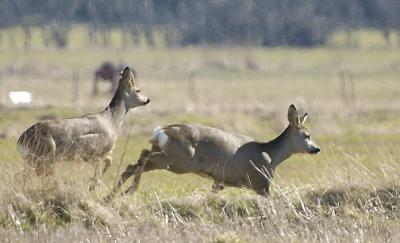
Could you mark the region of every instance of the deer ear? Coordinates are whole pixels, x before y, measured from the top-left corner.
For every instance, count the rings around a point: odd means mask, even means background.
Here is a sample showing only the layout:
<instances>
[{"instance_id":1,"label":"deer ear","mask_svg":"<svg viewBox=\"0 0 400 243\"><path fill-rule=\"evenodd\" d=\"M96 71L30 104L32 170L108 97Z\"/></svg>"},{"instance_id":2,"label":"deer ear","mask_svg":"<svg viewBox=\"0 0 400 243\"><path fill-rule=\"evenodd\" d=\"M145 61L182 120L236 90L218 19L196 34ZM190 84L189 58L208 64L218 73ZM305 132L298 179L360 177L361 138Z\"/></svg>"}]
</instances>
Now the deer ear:
<instances>
[{"instance_id":1,"label":"deer ear","mask_svg":"<svg viewBox=\"0 0 400 243\"><path fill-rule=\"evenodd\" d=\"M300 121L297 109L296 108L292 103L289 107L288 114L288 120L290 124L291 125L295 126L299 126L300 125Z\"/></svg>"},{"instance_id":2,"label":"deer ear","mask_svg":"<svg viewBox=\"0 0 400 243\"><path fill-rule=\"evenodd\" d=\"M300 119L300 124L303 125L307 119L308 115L306 112Z\"/></svg>"},{"instance_id":3,"label":"deer ear","mask_svg":"<svg viewBox=\"0 0 400 243\"><path fill-rule=\"evenodd\" d=\"M123 79L127 79L130 75L131 71L129 67L127 66L126 66L121 73Z\"/></svg>"}]
</instances>

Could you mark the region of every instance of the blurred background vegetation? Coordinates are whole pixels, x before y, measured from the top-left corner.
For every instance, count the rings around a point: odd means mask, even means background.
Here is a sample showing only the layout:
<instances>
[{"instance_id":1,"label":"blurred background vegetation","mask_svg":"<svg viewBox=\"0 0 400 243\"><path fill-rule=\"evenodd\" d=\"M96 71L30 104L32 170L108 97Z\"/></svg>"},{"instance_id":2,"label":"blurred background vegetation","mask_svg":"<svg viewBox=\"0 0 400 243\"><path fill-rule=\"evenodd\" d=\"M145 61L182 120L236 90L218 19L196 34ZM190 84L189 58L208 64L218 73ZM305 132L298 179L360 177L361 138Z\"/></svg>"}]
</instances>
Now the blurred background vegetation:
<instances>
[{"instance_id":1,"label":"blurred background vegetation","mask_svg":"<svg viewBox=\"0 0 400 243\"><path fill-rule=\"evenodd\" d=\"M190 0L81 0L71 0L67 1L47 0L40 1L30 0L0 0L0 29L7 29L20 26L24 37L24 48L30 48L33 36L32 29L39 27L45 47L52 45L63 48L69 45L69 33L75 24L84 24L87 28L87 32L89 44L112 45L113 29L121 31L122 45L136 45L143 39L150 46L159 45L158 40L168 46L180 46L206 44L232 44L266 46L295 46L312 47L326 44L331 34L339 30L345 32L348 44L355 45L352 32L360 29L371 28L380 31L387 45L396 44L391 42L391 32L400 30L400 6L396 0L328 0L324 1L314 0L206 0L202 1Z\"/></svg>"}]
</instances>

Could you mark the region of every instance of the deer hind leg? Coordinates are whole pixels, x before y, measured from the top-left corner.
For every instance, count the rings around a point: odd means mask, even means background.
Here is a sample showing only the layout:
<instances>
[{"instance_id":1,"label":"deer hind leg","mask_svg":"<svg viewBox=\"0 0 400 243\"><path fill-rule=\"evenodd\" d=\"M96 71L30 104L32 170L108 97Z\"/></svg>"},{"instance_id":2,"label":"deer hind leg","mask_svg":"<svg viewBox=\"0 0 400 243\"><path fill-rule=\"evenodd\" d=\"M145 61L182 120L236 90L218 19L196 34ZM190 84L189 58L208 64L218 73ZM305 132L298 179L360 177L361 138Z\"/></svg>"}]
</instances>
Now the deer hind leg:
<instances>
[{"instance_id":1,"label":"deer hind leg","mask_svg":"<svg viewBox=\"0 0 400 243\"><path fill-rule=\"evenodd\" d=\"M54 168L53 161L49 159L37 159L35 162L35 164L34 169L37 176L41 176L48 177L54 175Z\"/></svg>"},{"instance_id":2,"label":"deer hind leg","mask_svg":"<svg viewBox=\"0 0 400 243\"><path fill-rule=\"evenodd\" d=\"M52 191L58 188L57 178L54 175L55 170L54 163L54 158L51 157L49 158L45 156L37 156L33 155L26 161L27 165L25 168L25 177L23 181L23 188L29 188L28 179L29 181L30 172L32 172L36 175L39 180L40 184L40 189L42 193Z\"/></svg>"},{"instance_id":3,"label":"deer hind leg","mask_svg":"<svg viewBox=\"0 0 400 243\"><path fill-rule=\"evenodd\" d=\"M54 175L54 165L56 145L52 137L46 137L38 140L34 149L35 153L29 154L27 161L30 166L34 168L36 175L39 176L43 175L46 177Z\"/></svg>"},{"instance_id":4,"label":"deer hind leg","mask_svg":"<svg viewBox=\"0 0 400 243\"><path fill-rule=\"evenodd\" d=\"M31 155L26 158L25 159L25 166L24 170L20 173L18 174L22 176L21 180L23 188L25 188L29 187L30 181L31 178L32 180L32 176L36 175L36 177L40 179L42 185L50 185L52 184L56 186L56 181L50 183L50 178L51 180L53 173L54 175L54 167L52 163L42 157L40 157L33 155Z\"/></svg>"},{"instance_id":5,"label":"deer hind leg","mask_svg":"<svg viewBox=\"0 0 400 243\"><path fill-rule=\"evenodd\" d=\"M127 192L132 192L136 190L140 180L142 173L147 171L154 170L159 168L166 167L166 165L162 166L163 165L155 166L158 162L162 162L166 161L166 156L160 152L155 149L150 150L146 149L143 149L140 156L139 161L135 164L129 164L125 170L121 175L120 179L118 181L114 186L111 192L106 196L105 200L110 201L115 195L126 181L131 177L135 175L134 181L133 181L132 185L128 188Z\"/></svg>"},{"instance_id":6,"label":"deer hind leg","mask_svg":"<svg viewBox=\"0 0 400 243\"><path fill-rule=\"evenodd\" d=\"M170 163L170 161L168 157L163 153L158 151L151 151L149 154L147 151L143 151L145 152L143 157L143 159L141 155L141 160L139 160L140 166L136 169L135 173L135 177L132 183L129 187L125 192L126 193L132 193L136 191L138 187L141 177L142 173L145 172L154 170L159 169L166 169Z\"/></svg>"},{"instance_id":7,"label":"deer hind leg","mask_svg":"<svg viewBox=\"0 0 400 243\"><path fill-rule=\"evenodd\" d=\"M143 159L151 153L151 151L146 149L143 149L139 158L138 163L134 164L129 164L126 168L124 172L122 173L120 178L114 186L110 193L106 196L104 200L108 202L109 201L112 199L122 186L131 176L135 175L136 171L141 167L143 163Z\"/></svg>"},{"instance_id":8,"label":"deer hind leg","mask_svg":"<svg viewBox=\"0 0 400 243\"><path fill-rule=\"evenodd\" d=\"M107 202L111 201L112 199L122 186L130 177L134 175L136 170L141 166L139 163L135 163L137 164L129 164L123 173L122 173L120 178L111 191L104 199Z\"/></svg>"}]
</instances>

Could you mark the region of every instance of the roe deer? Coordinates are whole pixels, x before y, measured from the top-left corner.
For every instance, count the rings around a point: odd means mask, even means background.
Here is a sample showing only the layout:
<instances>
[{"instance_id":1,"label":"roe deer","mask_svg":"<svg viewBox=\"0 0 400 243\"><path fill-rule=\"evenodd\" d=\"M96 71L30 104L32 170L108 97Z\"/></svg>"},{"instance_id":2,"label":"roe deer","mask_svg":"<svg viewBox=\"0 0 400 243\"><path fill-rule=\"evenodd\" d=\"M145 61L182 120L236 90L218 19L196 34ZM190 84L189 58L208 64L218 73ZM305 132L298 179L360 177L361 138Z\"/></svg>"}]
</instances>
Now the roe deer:
<instances>
[{"instance_id":1,"label":"roe deer","mask_svg":"<svg viewBox=\"0 0 400 243\"><path fill-rule=\"evenodd\" d=\"M300 117L295 106L291 105L288 111L289 124L282 134L270 142L257 142L253 139L244 135L228 133L218 129L199 125L186 124L169 125L162 128L156 128L151 140L152 146L151 150L143 149L137 164L129 164L111 192L105 199L109 202L129 177L135 175L135 179L126 192L132 192L136 190L142 172L160 169L165 169L178 174L191 172L214 179L213 190L217 191L223 189L223 185L238 187L247 187L262 195L268 195L270 180L276 167L294 153L303 153L318 154L320 150L311 138L307 130L303 125L307 118L307 113ZM261 172L264 167L267 173Z\"/></svg>"},{"instance_id":2,"label":"roe deer","mask_svg":"<svg viewBox=\"0 0 400 243\"><path fill-rule=\"evenodd\" d=\"M132 108L145 105L149 103L150 99L141 93L136 84L134 71L127 67L125 67L121 74L119 85L108 107L102 112L69 119L41 121L35 124L22 133L17 143L17 147L19 152L27 163L34 168L38 176L42 174L49 175L53 172L53 163L57 160L75 160L79 159L92 162L95 167L94 181L89 190L94 190L98 179L104 174L111 165L112 160L111 156L114 145L117 139L118 131L127 112ZM104 167L102 171L99 171L101 162L104 162Z\"/></svg>"}]
</instances>

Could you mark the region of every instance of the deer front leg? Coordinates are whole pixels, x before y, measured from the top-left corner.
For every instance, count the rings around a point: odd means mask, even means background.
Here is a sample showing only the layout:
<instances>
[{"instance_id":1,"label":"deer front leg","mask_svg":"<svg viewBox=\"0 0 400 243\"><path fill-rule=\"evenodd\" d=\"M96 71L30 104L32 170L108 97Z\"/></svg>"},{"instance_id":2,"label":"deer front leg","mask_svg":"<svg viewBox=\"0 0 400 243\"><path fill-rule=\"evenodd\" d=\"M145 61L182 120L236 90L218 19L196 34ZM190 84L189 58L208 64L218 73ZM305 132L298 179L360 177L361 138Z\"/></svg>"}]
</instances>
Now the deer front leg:
<instances>
[{"instance_id":1,"label":"deer front leg","mask_svg":"<svg viewBox=\"0 0 400 243\"><path fill-rule=\"evenodd\" d=\"M104 163L104 167L101 175L102 177L111 166L112 164L112 160L111 156L108 156L103 159Z\"/></svg>"},{"instance_id":2,"label":"deer front leg","mask_svg":"<svg viewBox=\"0 0 400 243\"><path fill-rule=\"evenodd\" d=\"M223 190L224 188L224 184L220 182L216 181L213 182L215 183L213 183L211 192L215 193L219 193L218 192Z\"/></svg>"},{"instance_id":3,"label":"deer front leg","mask_svg":"<svg viewBox=\"0 0 400 243\"><path fill-rule=\"evenodd\" d=\"M93 164L94 170L94 176L90 178L91 182L91 183L89 187L89 191L95 191L99 185L100 184L100 180L108 169L110 168L112 163L112 159L111 156L106 156L108 157L105 157L101 160L96 162ZM101 167L102 163L100 162L104 162L104 166L102 170L101 171Z\"/></svg>"},{"instance_id":4,"label":"deer front leg","mask_svg":"<svg viewBox=\"0 0 400 243\"><path fill-rule=\"evenodd\" d=\"M264 185L258 186L253 188L256 193L262 196L267 197L269 194L269 183L267 180L266 183Z\"/></svg>"},{"instance_id":5,"label":"deer front leg","mask_svg":"<svg viewBox=\"0 0 400 243\"><path fill-rule=\"evenodd\" d=\"M95 191L99 185L99 181L102 175L101 165L101 161L94 161L92 165L94 169L94 172L93 177L90 178L89 192L90 191Z\"/></svg>"}]
</instances>

